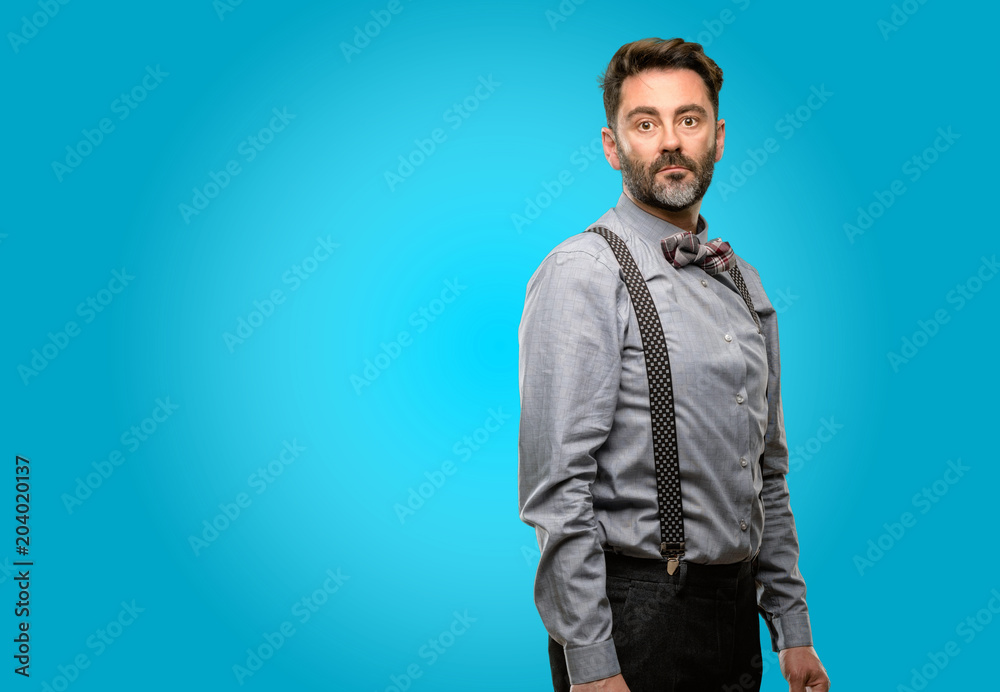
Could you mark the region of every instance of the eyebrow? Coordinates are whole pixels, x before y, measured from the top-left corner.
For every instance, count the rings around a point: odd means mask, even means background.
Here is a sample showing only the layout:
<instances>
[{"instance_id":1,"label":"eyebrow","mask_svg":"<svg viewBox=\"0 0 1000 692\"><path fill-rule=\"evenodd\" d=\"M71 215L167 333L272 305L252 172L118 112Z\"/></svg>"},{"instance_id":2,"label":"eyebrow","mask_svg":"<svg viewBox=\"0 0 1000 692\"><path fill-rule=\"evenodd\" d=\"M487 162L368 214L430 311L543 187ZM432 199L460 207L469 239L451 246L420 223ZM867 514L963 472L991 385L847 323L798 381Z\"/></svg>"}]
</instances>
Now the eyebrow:
<instances>
[{"instance_id":1,"label":"eyebrow","mask_svg":"<svg viewBox=\"0 0 1000 692\"><path fill-rule=\"evenodd\" d=\"M625 117L626 121L630 120L634 116L638 114L646 114L659 117L661 113L655 107L647 106L637 106L630 111ZM704 117L708 117L707 111L701 106L694 103L679 106L675 110L675 115L679 115L686 112L695 112Z\"/></svg>"}]
</instances>

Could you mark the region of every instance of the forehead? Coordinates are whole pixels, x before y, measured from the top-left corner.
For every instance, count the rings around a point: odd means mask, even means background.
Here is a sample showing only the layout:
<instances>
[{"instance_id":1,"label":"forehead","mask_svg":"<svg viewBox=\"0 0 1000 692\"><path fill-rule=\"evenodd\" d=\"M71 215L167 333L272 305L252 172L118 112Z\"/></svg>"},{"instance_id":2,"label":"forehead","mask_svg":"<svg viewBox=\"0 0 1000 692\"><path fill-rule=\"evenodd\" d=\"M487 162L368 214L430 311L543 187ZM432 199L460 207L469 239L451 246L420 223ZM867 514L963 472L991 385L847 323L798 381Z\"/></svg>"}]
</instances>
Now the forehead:
<instances>
[{"instance_id":1,"label":"forehead","mask_svg":"<svg viewBox=\"0 0 1000 692\"><path fill-rule=\"evenodd\" d=\"M651 106L663 112L673 112L677 106L695 103L704 107L710 114L713 110L707 87L699 74L690 69L655 69L646 71L627 77L622 84L620 113L621 117L637 106Z\"/></svg>"}]
</instances>

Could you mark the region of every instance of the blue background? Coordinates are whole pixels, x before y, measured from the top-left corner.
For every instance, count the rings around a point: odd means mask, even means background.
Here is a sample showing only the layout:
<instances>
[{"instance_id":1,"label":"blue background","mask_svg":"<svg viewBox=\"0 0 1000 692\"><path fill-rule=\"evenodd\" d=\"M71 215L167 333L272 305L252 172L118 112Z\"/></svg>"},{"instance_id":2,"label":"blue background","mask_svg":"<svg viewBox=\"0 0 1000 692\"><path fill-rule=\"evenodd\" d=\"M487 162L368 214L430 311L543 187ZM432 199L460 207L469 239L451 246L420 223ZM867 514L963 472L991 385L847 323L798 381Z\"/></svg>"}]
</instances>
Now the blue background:
<instances>
[{"instance_id":1,"label":"blue background","mask_svg":"<svg viewBox=\"0 0 1000 692\"><path fill-rule=\"evenodd\" d=\"M538 544L517 515L517 330L527 280L548 250L616 204L622 182L594 146L605 116L596 79L620 44L651 35L700 41L725 72L720 115L727 120L727 148L702 209L712 229L758 268L779 313L791 486L816 647L837 689L898 689L924 667L930 689L988 688L1000 631L987 607L1000 582L988 509L996 489L996 320L1000 283L983 280L996 250L991 198L997 150L992 135L995 9L964 2L813 4L748 0L692 3L426 2L375 3L263 2L98 3L13 0L0 12L4 142L0 253L4 298L2 453L6 459L0 589L3 689L392 690L551 690L543 628L531 597ZM13 674L14 454L31 458L31 679ZM239 667L287 622L294 631L254 674L239 676ZM898 180L906 188L860 234L847 229ZM768 652L764 690L788 689ZM125 627L112 626L124 603L145 609ZM229 161L240 167L221 189L210 186ZM940 673L927 656L955 642ZM303 623L301 600L317 593L315 612ZM808 105L813 86L830 94L818 109ZM915 156L925 161L918 180L903 166ZM759 166L760 149L770 137L779 147Z\"/></svg>"}]
</instances>

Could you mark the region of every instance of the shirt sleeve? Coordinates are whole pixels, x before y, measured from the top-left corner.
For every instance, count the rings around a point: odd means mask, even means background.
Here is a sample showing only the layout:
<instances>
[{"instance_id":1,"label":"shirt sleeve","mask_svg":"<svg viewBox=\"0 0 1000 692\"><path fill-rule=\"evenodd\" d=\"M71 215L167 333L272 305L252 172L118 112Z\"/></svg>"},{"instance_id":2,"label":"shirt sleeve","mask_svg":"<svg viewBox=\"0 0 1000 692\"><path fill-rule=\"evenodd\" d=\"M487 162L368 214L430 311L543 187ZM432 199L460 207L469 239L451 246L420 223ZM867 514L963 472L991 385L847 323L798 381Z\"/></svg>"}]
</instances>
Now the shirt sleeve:
<instances>
[{"instance_id":1,"label":"shirt sleeve","mask_svg":"<svg viewBox=\"0 0 1000 692\"><path fill-rule=\"evenodd\" d=\"M763 332L767 342L768 370L767 398L768 402L768 420L765 438L765 447L760 459L763 480L762 497L765 516L757 579L757 591L759 607L770 632L773 650L812 645L811 627L805 598L806 586L798 567L799 545L785 477L789 468L789 455L785 437L780 386L780 355L776 312L768 301L768 309L759 313Z\"/></svg>"},{"instance_id":2,"label":"shirt sleeve","mask_svg":"<svg viewBox=\"0 0 1000 692\"><path fill-rule=\"evenodd\" d=\"M535 528L540 551L534 591L536 607L549 634L564 647L570 683L579 684L617 675L621 671L612 637L612 616L606 592L604 553L593 508L591 488L597 473L595 454L609 434L616 410L621 370L621 345L628 305L616 265L612 268L599 256L582 250L555 250L542 263L527 285L525 306L519 329L519 383L521 399L518 482L520 519Z\"/></svg>"}]
</instances>

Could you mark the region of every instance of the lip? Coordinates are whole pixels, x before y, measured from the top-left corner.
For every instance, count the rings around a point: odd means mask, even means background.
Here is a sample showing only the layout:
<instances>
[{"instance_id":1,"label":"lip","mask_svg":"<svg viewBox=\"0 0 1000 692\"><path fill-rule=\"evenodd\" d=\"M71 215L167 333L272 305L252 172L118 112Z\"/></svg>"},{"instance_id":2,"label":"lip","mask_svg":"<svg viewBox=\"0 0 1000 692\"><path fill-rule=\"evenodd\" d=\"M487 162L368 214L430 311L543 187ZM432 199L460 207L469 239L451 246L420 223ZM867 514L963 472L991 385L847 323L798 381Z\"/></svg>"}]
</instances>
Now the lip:
<instances>
[{"instance_id":1,"label":"lip","mask_svg":"<svg viewBox=\"0 0 1000 692\"><path fill-rule=\"evenodd\" d=\"M675 166L671 166L661 169L657 173L664 172L686 171L690 170L683 167Z\"/></svg>"}]
</instances>

